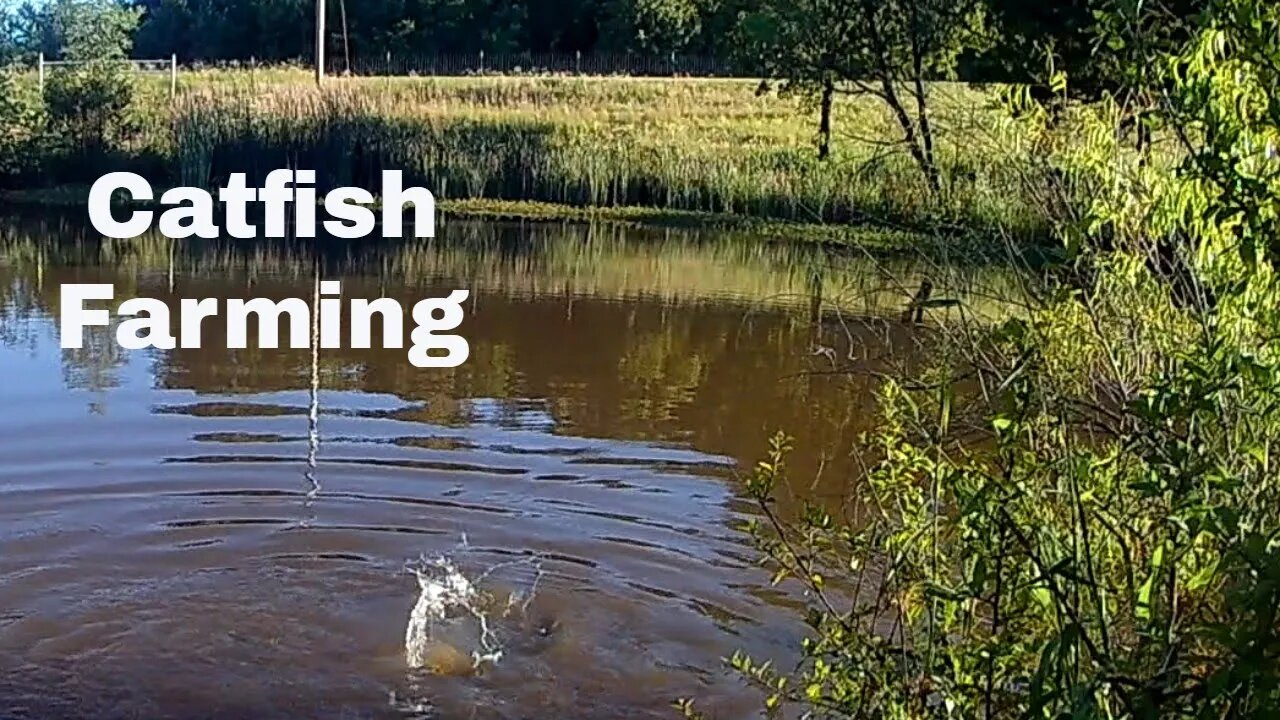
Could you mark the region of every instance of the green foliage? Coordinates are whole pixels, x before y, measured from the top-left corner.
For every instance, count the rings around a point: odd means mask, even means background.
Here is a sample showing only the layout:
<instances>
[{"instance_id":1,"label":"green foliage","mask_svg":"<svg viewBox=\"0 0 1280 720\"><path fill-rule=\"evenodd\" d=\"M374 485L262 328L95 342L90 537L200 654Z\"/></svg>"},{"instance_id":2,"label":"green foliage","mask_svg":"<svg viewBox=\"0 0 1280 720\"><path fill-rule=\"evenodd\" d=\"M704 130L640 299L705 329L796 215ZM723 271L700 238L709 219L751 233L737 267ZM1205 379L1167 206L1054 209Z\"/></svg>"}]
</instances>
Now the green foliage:
<instances>
[{"instance_id":1,"label":"green foliage","mask_svg":"<svg viewBox=\"0 0 1280 720\"><path fill-rule=\"evenodd\" d=\"M105 146L113 133L118 132L132 97L132 73L126 62L140 13L122 7L111 0L58 0L53 9L64 40L63 56L71 65L57 68L51 73L45 89L45 97L51 129L66 143L84 152L97 151Z\"/></svg>"},{"instance_id":2,"label":"green foliage","mask_svg":"<svg viewBox=\"0 0 1280 720\"><path fill-rule=\"evenodd\" d=\"M1131 0L1072 0L1048 3L1030 3L1023 0L989 0L989 6L1000 37L983 60L996 77L1016 82L1046 84L1045 61L1049 59L1054 70L1068 73L1072 79L1070 90L1073 96L1097 100L1105 90L1113 92L1127 84L1125 74L1143 68L1137 60L1142 53L1154 50L1166 53L1174 52L1194 34L1198 14L1209 4L1203 0L1173 0L1157 3L1144 3Z\"/></svg>"},{"instance_id":3,"label":"green foliage","mask_svg":"<svg viewBox=\"0 0 1280 720\"><path fill-rule=\"evenodd\" d=\"M1274 447L1280 435L1280 287L1276 279L1280 230L1280 119L1274 99L1280 78L1280 6L1258 0L1223 0L1185 49L1170 55L1151 43L1130 75L1160 101L1153 110L1163 138L1178 145L1184 162L1170 166L1127 149L1116 131L1120 102L1109 99L1090 109L1078 143L1050 149L1052 163L1072 182L1092 189L1091 202L1062 228L1078 262L1026 315L980 331L941 327L933 344L938 363L913 380L887 381L880 390L884 418L861 449L870 464L846 519L812 507L797 520L777 516L771 501L787 446L780 439L746 485L764 519L753 528L776 577L797 580L810 592L809 638L800 671L791 674L738 656L732 664L768 693L767 707L797 704L815 718L1272 718L1280 714L1280 486ZM1028 123L1049 123L1048 114L1024 113Z\"/></svg>"},{"instance_id":4,"label":"green foliage","mask_svg":"<svg viewBox=\"0 0 1280 720\"><path fill-rule=\"evenodd\" d=\"M38 147L44 122L43 109L38 96L30 84L21 82L18 72L12 68L0 67L0 176L35 170L31 165L42 155Z\"/></svg>"},{"instance_id":5,"label":"green foliage","mask_svg":"<svg viewBox=\"0 0 1280 720\"><path fill-rule=\"evenodd\" d=\"M611 31L617 35L619 43L624 47L634 47L650 51L665 52L682 51L694 45L702 31L703 9L697 0L621 0L615 4L615 15L617 19Z\"/></svg>"},{"instance_id":6,"label":"green foliage","mask_svg":"<svg viewBox=\"0 0 1280 720\"><path fill-rule=\"evenodd\" d=\"M730 23L736 12L735 4L697 0L520 0L512 3L489 0L391 0L376 2L346 0L347 42L356 58L381 58L389 52L398 57L435 53L604 52L678 52L705 55L723 54L725 36L715 30ZM165 57L176 52L183 59L280 61L310 57L311 38L296 28L310 26L314 6L311 0L135 0L134 5L146 11L137 39L138 52L148 57ZM331 48L343 47L340 2L330 1Z\"/></svg>"},{"instance_id":7,"label":"green foliage","mask_svg":"<svg viewBox=\"0 0 1280 720\"><path fill-rule=\"evenodd\" d=\"M329 46L332 51L349 46L356 61L439 53L607 53L686 54L740 60L744 72L757 72L768 59L744 50L737 28L743 17L768 17L777 11L809 6L814 30L825 32L846 13L882 14L913 6L899 0L889 3L747 0L389 0L366 2L331 0ZM1159 3L1107 0L942 2L934 0L917 5L922 17L942 11L957 22L946 30L969 30L964 10L980 4L991 18L996 42L965 45L964 80L1024 82L1042 78L1046 54L1073 77L1072 91L1091 99L1121 84L1116 74L1131 65L1130 39L1147 38L1168 48L1187 38L1188 21L1208 4L1203 0L1170 0ZM313 0L120 0L145 12L134 42L140 57L163 58L175 53L185 61L295 61L310 58L312 37L299 29L311 27ZM0 63L11 57L30 62L40 52L57 58L65 42L50 0L25 0L0 6ZM1149 21L1142 36L1112 32L1112 42L1103 45L1094 41L1099 20L1136 13ZM800 36L800 44L825 44L820 33ZM866 36L857 32L845 46L854 47Z\"/></svg>"},{"instance_id":8,"label":"green foliage","mask_svg":"<svg viewBox=\"0 0 1280 720\"><path fill-rule=\"evenodd\" d=\"M54 3L28 0L19 5L7 5L0 8L0 62L32 62L40 52L50 58L56 58L62 46L61 37L54 10Z\"/></svg>"},{"instance_id":9,"label":"green foliage","mask_svg":"<svg viewBox=\"0 0 1280 720\"><path fill-rule=\"evenodd\" d=\"M0 6L0 66L6 66L16 61L20 56L21 48L15 39L13 31L16 13L10 8L6 6Z\"/></svg>"}]
</instances>

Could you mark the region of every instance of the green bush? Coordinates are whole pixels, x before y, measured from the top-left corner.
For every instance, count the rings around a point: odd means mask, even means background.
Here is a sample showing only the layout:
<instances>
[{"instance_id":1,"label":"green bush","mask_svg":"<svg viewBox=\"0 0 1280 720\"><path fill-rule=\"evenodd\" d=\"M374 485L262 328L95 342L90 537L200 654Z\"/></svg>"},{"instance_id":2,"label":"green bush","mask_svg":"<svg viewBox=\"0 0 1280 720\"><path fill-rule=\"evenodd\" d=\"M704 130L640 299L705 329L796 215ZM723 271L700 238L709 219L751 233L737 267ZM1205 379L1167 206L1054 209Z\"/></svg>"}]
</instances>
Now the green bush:
<instances>
[{"instance_id":1,"label":"green bush","mask_svg":"<svg viewBox=\"0 0 1280 720\"><path fill-rule=\"evenodd\" d=\"M14 175L27 171L38 170L31 164L43 155L40 149L40 144L43 138L44 113L39 97L30 84L21 82L18 70L11 68L0 68L0 177Z\"/></svg>"},{"instance_id":2,"label":"green bush","mask_svg":"<svg viewBox=\"0 0 1280 720\"><path fill-rule=\"evenodd\" d=\"M120 122L131 100L131 89L127 73L121 71L120 66L95 63L88 66L54 74L46 87L45 100L51 130L71 148L78 148L85 152L101 151L106 148L113 134L120 129Z\"/></svg>"},{"instance_id":3,"label":"green bush","mask_svg":"<svg viewBox=\"0 0 1280 720\"><path fill-rule=\"evenodd\" d=\"M920 377L885 382L879 393L884 416L861 450L869 465L846 518L814 506L797 519L781 517L770 498L785 472L786 438L780 438L745 486L763 515L752 527L768 565L808 590L810 635L799 671L788 673L739 654L732 665L768 693L768 708L796 705L814 718L1280 718L1280 474L1275 456L1280 435L1280 125L1274 98L1280 83L1280 6L1259 0L1227 0L1216 5L1190 45L1174 56L1141 56L1150 85L1134 89L1160 99L1149 119L1184 160L1172 171L1122 145L1125 108L1112 99L1093 106L1083 140L1046 158L1070 183L1095 189L1084 214L1061 228L1077 259L1025 315L985 329L936 326L930 336L936 362ZM1051 121L1025 103L1019 108L1029 124Z\"/></svg>"},{"instance_id":4,"label":"green bush","mask_svg":"<svg viewBox=\"0 0 1280 720\"><path fill-rule=\"evenodd\" d=\"M64 39L63 59L72 64L51 68L44 92L49 125L55 136L61 140L67 150L85 155L102 153L112 138L124 131L124 120L133 95L133 75L127 60L132 43L132 35L140 16L138 11L106 0L64 0L54 8Z\"/></svg>"}]
</instances>

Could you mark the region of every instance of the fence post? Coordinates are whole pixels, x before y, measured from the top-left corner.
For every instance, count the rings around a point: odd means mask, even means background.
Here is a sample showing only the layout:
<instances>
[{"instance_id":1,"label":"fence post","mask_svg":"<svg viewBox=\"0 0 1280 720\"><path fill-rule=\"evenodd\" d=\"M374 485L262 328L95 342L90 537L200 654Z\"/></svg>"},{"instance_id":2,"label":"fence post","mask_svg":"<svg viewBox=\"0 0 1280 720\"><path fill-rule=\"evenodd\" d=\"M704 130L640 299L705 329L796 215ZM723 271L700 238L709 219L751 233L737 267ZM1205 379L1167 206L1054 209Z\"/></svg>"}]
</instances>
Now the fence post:
<instances>
[{"instance_id":1,"label":"fence post","mask_svg":"<svg viewBox=\"0 0 1280 720\"><path fill-rule=\"evenodd\" d=\"M479 50L479 74L483 74L485 69L484 58L485 54L483 50Z\"/></svg>"},{"instance_id":2,"label":"fence post","mask_svg":"<svg viewBox=\"0 0 1280 720\"><path fill-rule=\"evenodd\" d=\"M575 73L581 76L581 60L582 54L580 49L575 52Z\"/></svg>"},{"instance_id":3,"label":"fence post","mask_svg":"<svg viewBox=\"0 0 1280 720\"><path fill-rule=\"evenodd\" d=\"M171 99L176 98L177 84L177 70L176 53L171 55L170 79Z\"/></svg>"},{"instance_id":4,"label":"fence post","mask_svg":"<svg viewBox=\"0 0 1280 720\"><path fill-rule=\"evenodd\" d=\"M38 75L39 89L42 96L44 92L45 80L45 66L44 53L40 52L38 56Z\"/></svg>"}]
</instances>

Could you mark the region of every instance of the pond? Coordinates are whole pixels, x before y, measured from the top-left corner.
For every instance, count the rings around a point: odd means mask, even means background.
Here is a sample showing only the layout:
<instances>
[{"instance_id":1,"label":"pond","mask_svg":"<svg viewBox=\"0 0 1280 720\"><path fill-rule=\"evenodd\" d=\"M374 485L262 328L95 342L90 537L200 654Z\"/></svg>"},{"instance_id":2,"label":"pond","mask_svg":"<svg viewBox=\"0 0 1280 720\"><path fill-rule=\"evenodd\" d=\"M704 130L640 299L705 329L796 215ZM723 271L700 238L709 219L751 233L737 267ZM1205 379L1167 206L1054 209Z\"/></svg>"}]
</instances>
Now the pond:
<instances>
[{"instance_id":1,"label":"pond","mask_svg":"<svg viewBox=\"0 0 1280 720\"><path fill-rule=\"evenodd\" d=\"M851 363L873 370L887 347L909 347L918 328L897 317L928 266L713 233L565 223L499 223L447 219L431 241L102 241L78 219L49 216L0 219L0 709L4 717L276 717L613 718L672 717L671 701L689 695L721 718L754 717L760 699L722 666L736 649L785 662L793 659L802 632L791 590L771 587L739 525L751 512L738 483L778 429L796 438L784 505L808 498L838 505L857 469L854 440L874 422L873 377L832 371ZM472 291L461 333L471 342L471 359L455 369L415 369L400 350L228 350L217 317L206 322L202 349L123 351L103 327L79 350L61 350L57 335L61 283L113 282L118 297L162 298L310 297L317 277L342 280L344 295L412 302L463 287ZM440 556L518 609L490 619L501 657L474 670L466 662L478 637L448 628L428 668L411 669L405 659L406 623L420 591L413 567ZM973 286L1001 281L974 270Z\"/></svg>"}]
</instances>

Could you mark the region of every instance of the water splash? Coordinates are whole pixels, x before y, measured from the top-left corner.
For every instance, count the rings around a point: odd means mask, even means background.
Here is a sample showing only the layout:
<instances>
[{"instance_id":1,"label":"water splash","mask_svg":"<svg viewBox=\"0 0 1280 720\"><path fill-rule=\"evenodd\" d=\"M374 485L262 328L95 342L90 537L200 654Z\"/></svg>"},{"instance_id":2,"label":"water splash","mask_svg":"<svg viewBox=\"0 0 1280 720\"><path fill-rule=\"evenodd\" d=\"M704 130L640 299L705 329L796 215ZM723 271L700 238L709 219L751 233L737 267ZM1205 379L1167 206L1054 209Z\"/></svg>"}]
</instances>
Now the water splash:
<instances>
[{"instance_id":1,"label":"water splash","mask_svg":"<svg viewBox=\"0 0 1280 720\"><path fill-rule=\"evenodd\" d=\"M442 670L442 665L457 665L456 657L462 654L453 644L439 638L439 627L468 613L487 625L484 613L479 610L480 595L476 588L449 558L441 556L433 559L423 559L418 567L413 569L417 577L419 588L419 597L410 615L405 637L406 661L410 668ZM473 652L472 667L478 667L482 660L479 649ZM492 653L492 660L496 662L501 656L500 650ZM485 655L491 655L486 646Z\"/></svg>"},{"instance_id":2,"label":"water splash","mask_svg":"<svg viewBox=\"0 0 1280 720\"><path fill-rule=\"evenodd\" d=\"M408 568L417 578L419 595L406 627L405 644L406 662L410 668L448 674L476 671L486 664L496 664L504 658L505 650L500 631L494 624L517 614L524 614L533 600L542 575L542 556L530 555L518 560L495 565L472 579L465 574L450 556L422 557ZM536 571L527 592L511 591L504 598L484 586L497 571L522 565L527 566Z\"/></svg>"}]
</instances>

